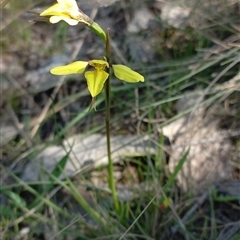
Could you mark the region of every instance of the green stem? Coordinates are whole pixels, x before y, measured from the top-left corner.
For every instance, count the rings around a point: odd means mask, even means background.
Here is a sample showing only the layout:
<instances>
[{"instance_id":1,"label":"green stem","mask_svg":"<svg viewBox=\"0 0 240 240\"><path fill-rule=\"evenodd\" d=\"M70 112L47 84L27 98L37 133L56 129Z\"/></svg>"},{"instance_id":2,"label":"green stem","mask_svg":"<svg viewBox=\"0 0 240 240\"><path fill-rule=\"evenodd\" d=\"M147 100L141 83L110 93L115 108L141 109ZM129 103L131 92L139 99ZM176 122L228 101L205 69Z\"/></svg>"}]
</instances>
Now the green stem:
<instances>
[{"instance_id":1,"label":"green stem","mask_svg":"<svg viewBox=\"0 0 240 240\"><path fill-rule=\"evenodd\" d=\"M108 68L109 77L108 78L105 83L106 99L106 120L105 118L106 126L107 148L108 160L108 179L109 187L111 191L113 199L114 205L116 212L119 212L119 204L118 200L117 195L113 173L113 164L111 156L110 134L110 68ZM110 45L109 28L106 32L106 54L107 62L110 62Z\"/></svg>"}]
</instances>

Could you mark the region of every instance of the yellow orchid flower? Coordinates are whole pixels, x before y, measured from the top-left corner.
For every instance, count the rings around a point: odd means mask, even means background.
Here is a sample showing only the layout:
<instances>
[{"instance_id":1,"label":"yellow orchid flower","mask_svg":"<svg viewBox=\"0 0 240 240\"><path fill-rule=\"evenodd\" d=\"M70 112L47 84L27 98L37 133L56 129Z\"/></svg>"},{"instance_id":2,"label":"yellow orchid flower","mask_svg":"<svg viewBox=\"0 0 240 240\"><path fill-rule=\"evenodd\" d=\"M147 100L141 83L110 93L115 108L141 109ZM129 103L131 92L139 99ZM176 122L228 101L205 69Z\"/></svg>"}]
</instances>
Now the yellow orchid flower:
<instances>
[{"instance_id":1,"label":"yellow orchid flower","mask_svg":"<svg viewBox=\"0 0 240 240\"><path fill-rule=\"evenodd\" d=\"M112 67L113 69L114 75L119 79L128 82L133 83L140 82L138 81L144 82L144 77L140 74L134 71L130 68L124 65L116 64L118 65L110 64L104 60L92 60L88 62L84 61L77 61L67 65L63 66L59 66L52 69L49 71L54 75L63 75L76 74L80 74L84 72L87 66L91 66L95 68L95 70L90 71L86 71L84 75L87 81L88 87L90 93L93 98L97 96L102 90L104 86L104 84L107 79L109 75L105 70L105 68L107 68Z\"/></svg>"},{"instance_id":2,"label":"yellow orchid flower","mask_svg":"<svg viewBox=\"0 0 240 240\"><path fill-rule=\"evenodd\" d=\"M92 24L92 20L87 16L83 13L82 13L77 4L75 0L57 0L58 3L50 7L41 13L40 16L51 16L49 20L52 24L57 23L62 20L73 26L79 24L77 23L81 22L89 26L90 25Z\"/></svg>"}]
</instances>

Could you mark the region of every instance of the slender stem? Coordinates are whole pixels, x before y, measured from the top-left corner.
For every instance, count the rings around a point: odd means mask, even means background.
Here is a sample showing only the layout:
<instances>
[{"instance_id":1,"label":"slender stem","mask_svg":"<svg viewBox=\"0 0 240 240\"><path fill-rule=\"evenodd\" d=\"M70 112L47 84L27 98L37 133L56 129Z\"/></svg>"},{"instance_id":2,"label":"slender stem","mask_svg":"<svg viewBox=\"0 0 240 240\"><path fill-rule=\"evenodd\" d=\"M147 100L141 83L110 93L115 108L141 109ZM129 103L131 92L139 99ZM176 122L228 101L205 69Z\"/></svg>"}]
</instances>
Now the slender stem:
<instances>
[{"instance_id":1,"label":"slender stem","mask_svg":"<svg viewBox=\"0 0 240 240\"><path fill-rule=\"evenodd\" d=\"M110 191L111 189L114 205L116 212L119 212L119 204L118 200L117 195L114 178L113 173L113 164L111 156L110 134L110 68L108 68L109 77L108 78L105 83L106 99L106 117L105 121L106 125L107 148L108 160L108 180ZM106 34L106 54L107 62L110 62L110 44L109 29L107 29Z\"/></svg>"}]
</instances>

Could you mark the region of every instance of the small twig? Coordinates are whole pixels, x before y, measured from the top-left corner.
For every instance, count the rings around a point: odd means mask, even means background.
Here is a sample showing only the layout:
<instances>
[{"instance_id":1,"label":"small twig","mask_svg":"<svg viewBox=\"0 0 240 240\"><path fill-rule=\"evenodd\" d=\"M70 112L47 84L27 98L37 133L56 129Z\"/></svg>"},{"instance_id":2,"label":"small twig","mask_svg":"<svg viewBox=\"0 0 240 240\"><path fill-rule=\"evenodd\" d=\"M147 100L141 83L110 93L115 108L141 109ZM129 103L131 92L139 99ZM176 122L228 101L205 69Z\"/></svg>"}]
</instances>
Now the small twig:
<instances>
[{"instance_id":1,"label":"small twig","mask_svg":"<svg viewBox=\"0 0 240 240\"><path fill-rule=\"evenodd\" d=\"M0 4L0 9L4 8L10 1L11 0L6 0L1 3Z\"/></svg>"}]
</instances>

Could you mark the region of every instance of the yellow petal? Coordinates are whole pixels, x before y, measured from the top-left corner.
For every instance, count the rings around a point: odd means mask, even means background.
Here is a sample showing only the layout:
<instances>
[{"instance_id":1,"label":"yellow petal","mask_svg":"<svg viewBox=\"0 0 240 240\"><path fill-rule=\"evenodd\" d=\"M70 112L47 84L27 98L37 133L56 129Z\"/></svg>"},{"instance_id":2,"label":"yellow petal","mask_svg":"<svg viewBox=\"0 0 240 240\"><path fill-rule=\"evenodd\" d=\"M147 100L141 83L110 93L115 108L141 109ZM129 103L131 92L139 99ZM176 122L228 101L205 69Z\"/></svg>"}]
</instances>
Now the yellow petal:
<instances>
[{"instance_id":1,"label":"yellow petal","mask_svg":"<svg viewBox=\"0 0 240 240\"><path fill-rule=\"evenodd\" d=\"M47 9L40 14L40 16L62 16L70 19L74 19L80 22L86 23L83 19L82 14L79 10L79 9L75 0L58 0L58 3ZM55 23L61 21L59 20L64 20L65 21L71 25L75 25L78 23L71 21L70 21L67 19L60 19L55 18L57 19L52 19L51 23Z\"/></svg>"},{"instance_id":2,"label":"yellow petal","mask_svg":"<svg viewBox=\"0 0 240 240\"><path fill-rule=\"evenodd\" d=\"M57 23L62 20L69 24L69 25L73 26L78 24L78 21L74 19L69 18L71 17L56 16L51 16L53 17L50 17L49 21L54 24Z\"/></svg>"},{"instance_id":3,"label":"yellow petal","mask_svg":"<svg viewBox=\"0 0 240 240\"><path fill-rule=\"evenodd\" d=\"M102 90L105 82L109 75L109 74L102 70L95 70L93 71L89 71L85 72L85 77L87 80L88 88L90 92L92 97L94 97L98 95Z\"/></svg>"},{"instance_id":4,"label":"yellow petal","mask_svg":"<svg viewBox=\"0 0 240 240\"><path fill-rule=\"evenodd\" d=\"M132 83L139 82L139 81L144 82L144 77L140 74L135 71L134 71L130 68L124 65L112 65L114 73L115 76L121 80Z\"/></svg>"},{"instance_id":5,"label":"yellow petal","mask_svg":"<svg viewBox=\"0 0 240 240\"><path fill-rule=\"evenodd\" d=\"M75 74L79 74L83 72L88 64L88 62L82 61L77 61L70 64L62 66L59 66L52 69L49 71L54 75L64 75Z\"/></svg>"},{"instance_id":6,"label":"yellow petal","mask_svg":"<svg viewBox=\"0 0 240 240\"><path fill-rule=\"evenodd\" d=\"M41 16L66 16L63 11L64 11L63 7L58 3L54 5L43 11L40 15Z\"/></svg>"}]
</instances>

